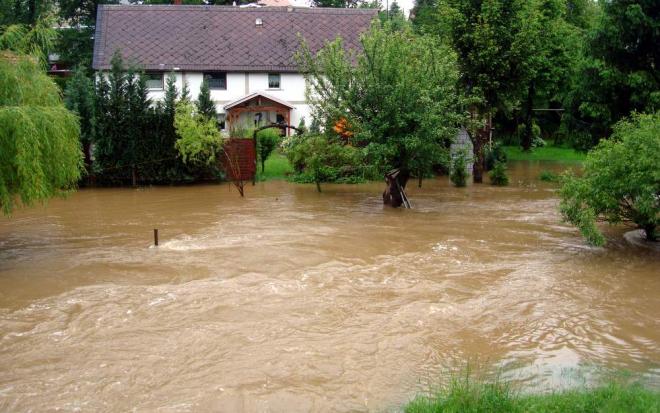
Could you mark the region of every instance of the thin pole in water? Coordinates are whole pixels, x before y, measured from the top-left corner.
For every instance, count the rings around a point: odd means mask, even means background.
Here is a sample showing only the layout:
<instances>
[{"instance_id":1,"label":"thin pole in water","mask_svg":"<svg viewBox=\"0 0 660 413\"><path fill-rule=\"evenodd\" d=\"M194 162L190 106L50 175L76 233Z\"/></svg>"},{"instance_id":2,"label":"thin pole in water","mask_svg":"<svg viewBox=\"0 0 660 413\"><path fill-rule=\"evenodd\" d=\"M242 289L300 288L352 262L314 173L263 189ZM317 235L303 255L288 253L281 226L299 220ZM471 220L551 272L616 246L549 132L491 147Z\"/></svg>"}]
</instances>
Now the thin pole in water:
<instances>
[{"instance_id":1,"label":"thin pole in water","mask_svg":"<svg viewBox=\"0 0 660 413\"><path fill-rule=\"evenodd\" d=\"M154 229L154 245L157 246L159 245L158 236L158 229Z\"/></svg>"}]
</instances>

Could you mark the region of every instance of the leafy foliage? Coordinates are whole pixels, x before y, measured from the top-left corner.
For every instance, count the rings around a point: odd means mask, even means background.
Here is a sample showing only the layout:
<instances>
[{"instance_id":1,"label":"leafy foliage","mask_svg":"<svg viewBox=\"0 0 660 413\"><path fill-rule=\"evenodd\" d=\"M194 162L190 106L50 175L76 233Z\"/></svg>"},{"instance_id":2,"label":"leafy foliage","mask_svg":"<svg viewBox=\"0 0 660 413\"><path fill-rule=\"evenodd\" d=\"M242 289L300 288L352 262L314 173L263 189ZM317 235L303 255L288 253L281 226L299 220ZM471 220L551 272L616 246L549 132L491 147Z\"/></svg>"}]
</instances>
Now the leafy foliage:
<instances>
[{"instance_id":1,"label":"leafy foliage","mask_svg":"<svg viewBox=\"0 0 660 413\"><path fill-rule=\"evenodd\" d=\"M458 72L453 52L432 38L415 35L410 29L394 30L387 24L383 26L376 22L368 33L361 37L362 53L345 52L341 38L329 43L314 57L304 43L298 58L299 65L308 82L307 97L313 109L313 116L324 124L326 133L332 135L338 124L342 126L343 140L326 139L326 144L350 144L363 150L365 163L378 172L383 173L393 168L400 168L423 175L431 171L435 164L448 162L448 147L464 117L459 108L461 103L456 87Z\"/></svg>"},{"instance_id":2,"label":"leafy foliage","mask_svg":"<svg viewBox=\"0 0 660 413\"><path fill-rule=\"evenodd\" d=\"M285 148L286 155L294 169L296 173L293 180L303 183L316 183L320 193L320 182L350 183L361 182L366 178L370 177L368 174L369 170L363 166L363 159L361 151L351 146L338 144L324 135L303 135L289 138L290 142Z\"/></svg>"},{"instance_id":3,"label":"leafy foliage","mask_svg":"<svg viewBox=\"0 0 660 413\"><path fill-rule=\"evenodd\" d=\"M52 18L47 17L38 20L31 26L20 24L14 24L0 29L0 50L9 50L19 54L30 55L38 59L42 65L46 65L48 53L53 50L58 37L56 30L52 28L53 22Z\"/></svg>"},{"instance_id":4,"label":"leafy foliage","mask_svg":"<svg viewBox=\"0 0 660 413\"><path fill-rule=\"evenodd\" d=\"M189 102L183 100L176 106L176 110L174 123L177 135L180 136L175 145L181 155L184 162L198 163L211 165L216 162L217 154L222 150L223 140L217 127L215 119L210 119L199 111L195 111L195 107Z\"/></svg>"},{"instance_id":5,"label":"leafy foliage","mask_svg":"<svg viewBox=\"0 0 660 413\"><path fill-rule=\"evenodd\" d=\"M279 144L281 138L280 133L280 129L274 128L269 128L257 132L257 155L262 167L262 173L265 172L265 165L266 161L271 154Z\"/></svg>"},{"instance_id":6,"label":"leafy foliage","mask_svg":"<svg viewBox=\"0 0 660 413\"><path fill-rule=\"evenodd\" d=\"M569 173L563 176L563 185L560 192L561 198L560 211L565 220L575 225L589 242L595 245L604 245L605 239L595 223L598 218L613 224L624 222L629 222L644 230L648 239L653 240L657 239L656 228L660 220L660 112L650 115L636 115L630 120L621 121L616 125L611 139L603 141L587 155L583 177L576 177Z\"/></svg>"},{"instance_id":7,"label":"leafy foliage","mask_svg":"<svg viewBox=\"0 0 660 413\"><path fill-rule=\"evenodd\" d=\"M467 178L468 174L466 168L467 168L466 161L466 154L461 151L454 156L452 160L450 175L450 179L453 184L457 187L465 187L467 184Z\"/></svg>"},{"instance_id":8,"label":"leafy foliage","mask_svg":"<svg viewBox=\"0 0 660 413\"><path fill-rule=\"evenodd\" d=\"M74 187L81 176L82 156L79 141L80 130L76 116L63 106L58 87L40 68L34 58L20 55L5 51L0 51L0 129L0 207L5 214L11 213L17 202L17 196L23 205L30 205L38 201L43 201L55 195L61 194Z\"/></svg>"},{"instance_id":9,"label":"leafy foliage","mask_svg":"<svg viewBox=\"0 0 660 413\"><path fill-rule=\"evenodd\" d=\"M575 83L565 102L567 113L564 117L564 128L581 138L576 143L581 147L587 149L597 144L600 139L609 135L614 124L634 111L652 113L660 109L660 79L658 72L660 33L658 29L659 21L657 1L651 0L615 0L599 3L601 12L597 17L595 27L589 30Z\"/></svg>"},{"instance_id":10,"label":"leafy foliage","mask_svg":"<svg viewBox=\"0 0 660 413\"><path fill-rule=\"evenodd\" d=\"M489 175L491 184L498 186L505 186L509 184L509 179L506 173L506 162L496 161Z\"/></svg>"}]
</instances>

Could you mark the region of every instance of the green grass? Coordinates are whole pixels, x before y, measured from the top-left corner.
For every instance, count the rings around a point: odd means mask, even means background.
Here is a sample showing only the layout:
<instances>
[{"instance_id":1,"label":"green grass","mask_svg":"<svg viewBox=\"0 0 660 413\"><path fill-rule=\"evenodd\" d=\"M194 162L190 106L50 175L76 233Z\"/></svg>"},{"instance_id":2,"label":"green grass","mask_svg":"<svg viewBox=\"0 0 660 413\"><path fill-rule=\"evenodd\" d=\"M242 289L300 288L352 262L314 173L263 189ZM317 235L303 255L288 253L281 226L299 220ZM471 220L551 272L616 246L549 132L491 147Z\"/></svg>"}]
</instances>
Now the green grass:
<instances>
[{"instance_id":1,"label":"green grass","mask_svg":"<svg viewBox=\"0 0 660 413\"><path fill-rule=\"evenodd\" d=\"M448 385L440 389L432 396L419 396L404 407L405 413L454 413L463 412L514 413L533 412L546 413L550 412L557 413L569 412L573 413L660 412L660 392L647 389L637 383L624 383L614 380L594 388L583 388L545 394L524 394L517 391L510 385L500 382L491 383L481 382L464 375L463 377L453 378Z\"/></svg>"},{"instance_id":2,"label":"green grass","mask_svg":"<svg viewBox=\"0 0 660 413\"><path fill-rule=\"evenodd\" d=\"M267 159L265 165L265 172L262 173L261 168L261 164L258 165L258 172L257 177L259 181L269 180L284 179L293 172L293 170L288 160L284 155L277 151L275 151Z\"/></svg>"},{"instance_id":3,"label":"green grass","mask_svg":"<svg viewBox=\"0 0 660 413\"><path fill-rule=\"evenodd\" d=\"M508 160L521 161L549 161L572 162L581 162L585 160L587 154L575 150L571 148L564 148L552 146L541 147L533 149L529 152L525 152L518 146L504 146L504 147Z\"/></svg>"}]
</instances>

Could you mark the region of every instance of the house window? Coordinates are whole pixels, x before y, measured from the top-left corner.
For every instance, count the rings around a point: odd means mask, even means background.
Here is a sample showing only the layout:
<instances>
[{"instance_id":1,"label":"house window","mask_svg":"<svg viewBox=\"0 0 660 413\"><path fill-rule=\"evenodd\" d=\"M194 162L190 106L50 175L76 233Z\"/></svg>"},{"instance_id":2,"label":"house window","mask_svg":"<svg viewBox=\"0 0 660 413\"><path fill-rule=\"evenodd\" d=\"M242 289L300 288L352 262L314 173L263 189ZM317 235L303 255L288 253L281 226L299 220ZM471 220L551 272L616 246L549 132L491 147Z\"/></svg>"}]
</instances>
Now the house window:
<instances>
[{"instance_id":1,"label":"house window","mask_svg":"<svg viewBox=\"0 0 660 413\"><path fill-rule=\"evenodd\" d=\"M226 73L222 72L218 72L214 73L205 73L204 78L208 83L210 89L221 90L226 90L227 86Z\"/></svg>"},{"instance_id":2,"label":"house window","mask_svg":"<svg viewBox=\"0 0 660 413\"><path fill-rule=\"evenodd\" d=\"M152 73L147 73L145 74L146 80L146 85L148 89L157 90L162 90L164 86L163 79L163 73L158 73L150 72Z\"/></svg>"},{"instance_id":3,"label":"house window","mask_svg":"<svg viewBox=\"0 0 660 413\"><path fill-rule=\"evenodd\" d=\"M280 74L278 73L269 73L268 76L268 88L271 89L280 89L281 81Z\"/></svg>"}]
</instances>

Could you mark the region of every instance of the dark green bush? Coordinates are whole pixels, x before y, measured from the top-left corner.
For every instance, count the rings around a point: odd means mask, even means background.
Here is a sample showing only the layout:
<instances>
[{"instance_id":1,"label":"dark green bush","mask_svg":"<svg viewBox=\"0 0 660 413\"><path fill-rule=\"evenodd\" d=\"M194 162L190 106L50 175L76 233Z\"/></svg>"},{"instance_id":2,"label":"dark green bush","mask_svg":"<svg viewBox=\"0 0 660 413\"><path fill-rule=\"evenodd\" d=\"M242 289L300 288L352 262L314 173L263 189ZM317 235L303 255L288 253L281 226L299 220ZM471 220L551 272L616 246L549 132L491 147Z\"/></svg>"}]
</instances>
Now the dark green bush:
<instances>
[{"instance_id":1,"label":"dark green bush","mask_svg":"<svg viewBox=\"0 0 660 413\"><path fill-rule=\"evenodd\" d=\"M489 175L491 184L498 186L504 186L508 185L509 181L506 171L506 163L497 161Z\"/></svg>"},{"instance_id":2,"label":"dark green bush","mask_svg":"<svg viewBox=\"0 0 660 413\"><path fill-rule=\"evenodd\" d=\"M485 154L486 170L492 170L494 166L497 161L505 163L508 161L506 151L505 153L504 146L499 142L494 143L491 148L487 148Z\"/></svg>"},{"instance_id":3,"label":"dark green bush","mask_svg":"<svg viewBox=\"0 0 660 413\"><path fill-rule=\"evenodd\" d=\"M547 170L543 170L539 175L539 180L547 182L558 182L560 179L559 175Z\"/></svg>"},{"instance_id":4,"label":"dark green bush","mask_svg":"<svg viewBox=\"0 0 660 413\"><path fill-rule=\"evenodd\" d=\"M365 181L368 172L363 165L361 151L349 145L345 145L322 135L312 136L307 136L288 137L284 146L285 153L296 173L292 178L294 182L305 183L319 183L323 182L342 183L356 183Z\"/></svg>"},{"instance_id":5,"label":"dark green bush","mask_svg":"<svg viewBox=\"0 0 660 413\"><path fill-rule=\"evenodd\" d=\"M451 182L457 187L465 187L467 184L467 173L466 156L464 152L460 152L456 154L452 160L452 163L450 177Z\"/></svg>"}]
</instances>

